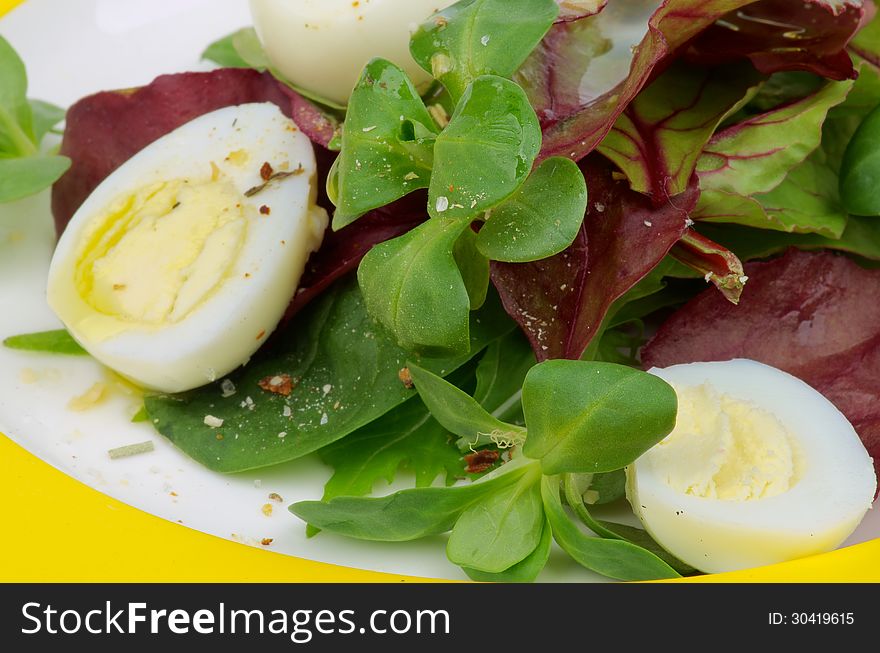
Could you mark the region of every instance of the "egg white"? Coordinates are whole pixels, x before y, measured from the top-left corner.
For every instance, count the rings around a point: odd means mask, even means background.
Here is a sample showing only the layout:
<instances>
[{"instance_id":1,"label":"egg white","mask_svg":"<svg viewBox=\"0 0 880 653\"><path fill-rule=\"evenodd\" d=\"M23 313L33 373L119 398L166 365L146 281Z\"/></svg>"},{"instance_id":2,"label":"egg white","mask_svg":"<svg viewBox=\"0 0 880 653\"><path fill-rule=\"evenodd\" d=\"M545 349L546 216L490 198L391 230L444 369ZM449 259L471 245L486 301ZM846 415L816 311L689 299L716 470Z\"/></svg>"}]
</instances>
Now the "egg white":
<instances>
[{"instance_id":1,"label":"egg white","mask_svg":"<svg viewBox=\"0 0 880 653\"><path fill-rule=\"evenodd\" d=\"M454 0L337 0L250 0L250 6L255 28L271 62L288 80L302 88L339 104L346 104L364 66L374 57L383 57L402 67L417 85L429 83L432 78L415 63L409 51L410 36L421 23L434 13L453 4Z\"/></svg>"},{"instance_id":2,"label":"egg white","mask_svg":"<svg viewBox=\"0 0 880 653\"><path fill-rule=\"evenodd\" d=\"M97 360L144 388L177 393L209 383L245 363L275 329L296 290L309 255L319 247L327 224L327 213L316 205L316 165L312 144L274 104L249 104L221 109L195 119L147 146L104 180L76 212L59 241L49 269L48 302L76 340ZM193 310L177 323L145 324L100 314L78 293L74 278L80 244L93 221L102 217L113 203L149 185L179 179L205 179L218 174L231 181L239 195L247 222L246 237L226 278ZM272 182L250 198L244 193L265 183L260 171L265 161L277 171L287 169L297 173ZM87 324L97 321L108 326L99 337Z\"/></svg>"},{"instance_id":3,"label":"egg white","mask_svg":"<svg viewBox=\"0 0 880 653\"><path fill-rule=\"evenodd\" d=\"M674 489L664 480L664 470L656 468L648 452L628 468L628 498L647 531L668 551L697 569L712 573L751 568L829 551L840 545L855 529L871 505L877 483L872 461L849 421L830 401L804 382L773 367L749 360L685 364L649 371L677 386L710 385L719 393L747 401L774 415L794 437L799 469L797 482L787 491L775 496L747 501L726 501L688 495Z\"/></svg>"}]
</instances>

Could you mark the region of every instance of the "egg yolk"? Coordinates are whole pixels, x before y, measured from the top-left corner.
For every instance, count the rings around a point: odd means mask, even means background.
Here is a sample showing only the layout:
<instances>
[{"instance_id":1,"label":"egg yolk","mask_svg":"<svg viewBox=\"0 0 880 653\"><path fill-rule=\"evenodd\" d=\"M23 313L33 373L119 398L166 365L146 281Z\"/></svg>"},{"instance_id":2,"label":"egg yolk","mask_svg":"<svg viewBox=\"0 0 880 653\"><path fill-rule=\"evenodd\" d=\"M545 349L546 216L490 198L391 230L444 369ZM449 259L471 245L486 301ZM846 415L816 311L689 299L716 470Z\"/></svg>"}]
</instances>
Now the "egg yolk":
<instances>
[{"instance_id":1,"label":"egg yolk","mask_svg":"<svg viewBox=\"0 0 880 653\"><path fill-rule=\"evenodd\" d=\"M794 486L798 478L798 458L792 435L774 415L752 403L719 393L709 384L690 387L676 387L679 403L677 423L672 433L647 454L656 470L661 470L667 484L676 491L698 497L735 501L757 500L782 494Z\"/></svg>"},{"instance_id":2,"label":"egg yolk","mask_svg":"<svg viewBox=\"0 0 880 653\"><path fill-rule=\"evenodd\" d=\"M178 322L186 317L221 285L234 265L247 234L247 221L238 191L229 180L221 177L199 182L176 180L156 184L138 190L118 200L104 213L91 220L77 253L75 269L75 286L80 297L97 312L130 323L159 326Z\"/></svg>"}]
</instances>

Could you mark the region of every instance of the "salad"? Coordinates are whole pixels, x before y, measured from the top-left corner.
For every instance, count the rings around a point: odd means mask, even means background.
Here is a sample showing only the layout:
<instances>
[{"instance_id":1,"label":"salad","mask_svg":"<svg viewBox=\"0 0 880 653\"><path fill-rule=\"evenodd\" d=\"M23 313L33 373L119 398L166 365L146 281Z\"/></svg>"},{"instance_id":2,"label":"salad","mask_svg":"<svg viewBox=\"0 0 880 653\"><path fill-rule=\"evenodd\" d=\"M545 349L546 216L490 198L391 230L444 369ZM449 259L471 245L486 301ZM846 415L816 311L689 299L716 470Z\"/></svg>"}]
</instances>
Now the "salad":
<instances>
[{"instance_id":1,"label":"salad","mask_svg":"<svg viewBox=\"0 0 880 653\"><path fill-rule=\"evenodd\" d=\"M484 0L370 3L252 0L254 24L208 46L204 54L218 69L161 76L142 88L101 92L62 109L28 98L24 63L0 37L0 202L12 202L50 188L58 240L49 275L48 299L65 330L8 337L6 347L59 355L89 355L146 392L138 416L194 460L215 472L235 474L315 454L334 470L320 501L293 502L291 525L374 541L408 541L447 533L446 556L475 580L531 582L548 563L553 542L582 567L617 580L644 580L754 567L834 549L852 533L874 500L880 439L877 395L880 228L880 21L873 2L817 0L596 1ZM632 506L627 523L606 519L608 506ZM398 478L415 486L386 495L381 484ZM45 137L60 131L57 152Z\"/></svg>"}]
</instances>

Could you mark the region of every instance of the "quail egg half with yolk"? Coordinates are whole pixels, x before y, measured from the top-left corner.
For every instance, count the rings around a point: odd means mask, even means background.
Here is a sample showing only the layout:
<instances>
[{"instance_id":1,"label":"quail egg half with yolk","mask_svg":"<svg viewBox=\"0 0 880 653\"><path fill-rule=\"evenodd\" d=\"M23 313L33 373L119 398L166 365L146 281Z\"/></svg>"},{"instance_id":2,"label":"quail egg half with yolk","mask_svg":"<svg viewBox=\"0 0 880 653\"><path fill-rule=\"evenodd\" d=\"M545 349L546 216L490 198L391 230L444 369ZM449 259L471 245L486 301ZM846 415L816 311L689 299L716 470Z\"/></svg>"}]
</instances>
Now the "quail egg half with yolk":
<instances>
[{"instance_id":1,"label":"quail egg half with yolk","mask_svg":"<svg viewBox=\"0 0 880 653\"><path fill-rule=\"evenodd\" d=\"M627 494L633 509L649 533L669 552L700 571L715 573L767 565L829 551L837 547L855 530L872 503L878 485L872 460L849 421L828 399L802 381L778 369L750 360L684 364L650 371L675 387L680 406L675 428L664 440L637 459L627 470Z\"/></svg>"},{"instance_id":2,"label":"quail egg half with yolk","mask_svg":"<svg viewBox=\"0 0 880 653\"><path fill-rule=\"evenodd\" d=\"M71 334L93 357L143 388L176 393L206 384L244 364L277 326L295 292L309 255L320 246L328 219L325 211L316 205L316 164L311 142L274 104L262 103L227 107L196 118L147 146L106 178L75 213L58 243L49 269L48 302Z\"/></svg>"}]
</instances>

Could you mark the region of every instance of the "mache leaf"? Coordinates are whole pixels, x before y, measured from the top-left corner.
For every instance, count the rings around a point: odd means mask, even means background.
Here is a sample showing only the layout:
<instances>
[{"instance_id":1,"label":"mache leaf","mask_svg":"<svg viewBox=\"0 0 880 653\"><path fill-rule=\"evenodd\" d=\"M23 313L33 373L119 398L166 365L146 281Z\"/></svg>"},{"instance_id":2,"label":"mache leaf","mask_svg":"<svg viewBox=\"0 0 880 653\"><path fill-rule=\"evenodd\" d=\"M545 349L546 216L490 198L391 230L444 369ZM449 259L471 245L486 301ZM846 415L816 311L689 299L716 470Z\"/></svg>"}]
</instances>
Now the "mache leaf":
<instances>
[{"instance_id":1,"label":"mache leaf","mask_svg":"<svg viewBox=\"0 0 880 653\"><path fill-rule=\"evenodd\" d=\"M475 79L464 94L449 123L434 143L433 173L430 180L428 207L431 217L456 218L470 218L497 205L514 193L529 175L541 145L541 133L537 118L522 89L511 81L496 76L486 75Z\"/></svg>"},{"instance_id":2,"label":"mache leaf","mask_svg":"<svg viewBox=\"0 0 880 653\"><path fill-rule=\"evenodd\" d=\"M221 38L211 43L201 54L201 58L217 64L223 67L234 68L250 68L251 64L243 58L236 48L235 40L238 34L253 28L244 28Z\"/></svg>"},{"instance_id":3,"label":"mache leaf","mask_svg":"<svg viewBox=\"0 0 880 653\"><path fill-rule=\"evenodd\" d=\"M587 206L587 189L583 175L575 163L561 156L545 160L536 168L521 187L508 199L494 209L478 234L476 245L483 254L491 260L518 263L535 261L555 255L569 247L577 236L583 222Z\"/></svg>"},{"instance_id":4,"label":"mache leaf","mask_svg":"<svg viewBox=\"0 0 880 653\"><path fill-rule=\"evenodd\" d=\"M434 139L438 130L413 84L404 71L394 64L383 59L375 59L367 64L351 95L342 134L342 150L336 163L337 183L336 211L333 220L334 229L341 229L372 209L384 206L415 190L428 187L431 176Z\"/></svg>"},{"instance_id":5,"label":"mache leaf","mask_svg":"<svg viewBox=\"0 0 880 653\"><path fill-rule=\"evenodd\" d=\"M420 26L411 39L410 49L414 59L422 68L444 84L455 100L461 98L469 84L481 75L497 75L505 78L514 74L553 24L560 12L555 0L464 0L436 13Z\"/></svg>"},{"instance_id":6,"label":"mache leaf","mask_svg":"<svg viewBox=\"0 0 880 653\"><path fill-rule=\"evenodd\" d=\"M33 195L49 187L56 181L70 168L71 162L67 157L54 155L35 155L19 158L0 158L0 203L10 202Z\"/></svg>"},{"instance_id":7,"label":"mache leaf","mask_svg":"<svg viewBox=\"0 0 880 653\"><path fill-rule=\"evenodd\" d=\"M400 237L375 246L363 259L358 270L358 277L367 309L393 336L402 348L416 352L460 352L468 350L468 318L471 308L471 298L454 256L454 248L463 231L468 228L468 220L438 219L429 220Z\"/></svg>"},{"instance_id":8,"label":"mache leaf","mask_svg":"<svg viewBox=\"0 0 880 653\"><path fill-rule=\"evenodd\" d=\"M66 112L64 109L53 104L40 100L30 99L29 104L31 109L32 115L34 142L38 145L42 142L43 138L59 123L65 118Z\"/></svg>"},{"instance_id":9,"label":"mache leaf","mask_svg":"<svg viewBox=\"0 0 880 653\"><path fill-rule=\"evenodd\" d=\"M408 368L419 394L436 420L447 429L467 441L477 443L481 437L497 433L510 440L522 440L525 436L525 428L505 423L493 416L474 399L451 383L436 375L413 364L409 364Z\"/></svg>"},{"instance_id":10,"label":"mache leaf","mask_svg":"<svg viewBox=\"0 0 880 653\"><path fill-rule=\"evenodd\" d=\"M33 137L30 108L26 99L28 86L25 65L17 53L8 41L0 35L0 116L5 115L14 125L19 126L23 133L29 137ZM0 132L4 131L2 118L0 120Z\"/></svg>"},{"instance_id":11,"label":"mache leaf","mask_svg":"<svg viewBox=\"0 0 880 653\"><path fill-rule=\"evenodd\" d=\"M617 539L606 539L590 536L584 533L565 511L561 501L559 487L560 481L558 476L544 476L541 487L545 511L552 528L553 537L563 550L583 567L612 578L629 581L662 579L679 577L678 573L662 560L648 551L629 542Z\"/></svg>"},{"instance_id":12,"label":"mache leaf","mask_svg":"<svg viewBox=\"0 0 880 653\"><path fill-rule=\"evenodd\" d=\"M535 580L546 565L549 557L552 541L552 531L549 522L546 518L538 545L526 558L509 568L499 573L491 573L469 568L463 566L463 571L473 580L478 582L511 583L529 583Z\"/></svg>"},{"instance_id":13,"label":"mache leaf","mask_svg":"<svg viewBox=\"0 0 880 653\"><path fill-rule=\"evenodd\" d=\"M408 489L380 498L338 497L327 502L305 501L289 506L292 513L313 527L354 538L377 541L408 541L449 531L463 512L471 505L482 498L517 482L530 469L526 464L511 462L496 472L476 482L444 488L432 487Z\"/></svg>"},{"instance_id":14,"label":"mache leaf","mask_svg":"<svg viewBox=\"0 0 880 653\"><path fill-rule=\"evenodd\" d=\"M671 432L675 424L677 400L674 390L666 383L626 366L595 362L555 360L542 363L530 370L523 387L523 405L528 432L523 452L526 456L540 461L544 474L611 472L625 467Z\"/></svg>"},{"instance_id":15,"label":"mache leaf","mask_svg":"<svg viewBox=\"0 0 880 653\"><path fill-rule=\"evenodd\" d=\"M319 453L321 460L335 469L333 475L325 486L322 500L327 501L338 496L361 496L372 494L377 483L383 480L390 484L401 468L413 471L416 487L429 487L437 477L445 476L448 482L463 475L464 467L461 454L450 441L449 433L430 414L423 402L414 398L344 438L321 449Z\"/></svg>"},{"instance_id":16,"label":"mache leaf","mask_svg":"<svg viewBox=\"0 0 880 653\"><path fill-rule=\"evenodd\" d=\"M539 545L544 528L545 519L540 487L540 473L524 475L520 481L482 498L465 510L456 522L447 544L447 556L451 562L460 566L489 573L501 573L528 557Z\"/></svg>"}]
</instances>

